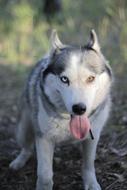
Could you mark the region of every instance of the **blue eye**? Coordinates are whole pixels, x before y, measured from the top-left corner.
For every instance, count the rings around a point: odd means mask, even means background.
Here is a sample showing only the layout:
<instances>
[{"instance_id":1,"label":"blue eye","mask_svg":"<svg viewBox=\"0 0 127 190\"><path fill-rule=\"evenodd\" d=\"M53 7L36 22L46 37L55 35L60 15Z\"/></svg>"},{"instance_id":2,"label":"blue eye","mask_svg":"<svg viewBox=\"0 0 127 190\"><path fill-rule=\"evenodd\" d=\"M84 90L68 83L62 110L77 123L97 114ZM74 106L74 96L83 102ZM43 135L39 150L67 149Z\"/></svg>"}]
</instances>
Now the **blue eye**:
<instances>
[{"instance_id":1,"label":"blue eye","mask_svg":"<svg viewBox=\"0 0 127 190\"><path fill-rule=\"evenodd\" d=\"M65 76L61 76L60 79L62 82L69 85L69 79Z\"/></svg>"}]
</instances>

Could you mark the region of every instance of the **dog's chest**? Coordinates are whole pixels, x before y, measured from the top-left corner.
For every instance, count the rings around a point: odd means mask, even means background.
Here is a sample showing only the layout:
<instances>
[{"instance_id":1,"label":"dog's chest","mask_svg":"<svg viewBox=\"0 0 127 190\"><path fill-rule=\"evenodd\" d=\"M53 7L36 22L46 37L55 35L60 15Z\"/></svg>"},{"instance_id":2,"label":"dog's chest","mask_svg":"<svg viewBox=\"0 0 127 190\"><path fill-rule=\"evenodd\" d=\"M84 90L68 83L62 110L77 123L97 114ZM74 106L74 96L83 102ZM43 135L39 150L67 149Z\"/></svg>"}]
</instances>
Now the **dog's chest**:
<instances>
[{"instance_id":1,"label":"dog's chest","mask_svg":"<svg viewBox=\"0 0 127 190\"><path fill-rule=\"evenodd\" d=\"M49 121L50 125L50 128L47 134L48 137L52 139L51 140L55 141L55 143L58 143L68 141L72 139L72 137L70 131L69 125L69 121L70 120L66 119L52 118L51 117Z\"/></svg>"},{"instance_id":2,"label":"dog's chest","mask_svg":"<svg viewBox=\"0 0 127 190\"><path fill-rule=\"evenodd\" d=\"M56 118L51 117L50 119L49 117L48 124L48 129L45 135L47 136L47 138L51 139L53 141L57 144L58 143L63 143L67 141L69 141L73 139L73 137L72 137L70 132L69 121L68 119Z\"/></svg>"},{"instance_id":3,"label":"dog's chest","mask_svg":"<svg viewBox=\"0 0 127 190\"><path fill-rule=\"evenodd\" d=\"M54 143L58 143L71 140L72 138L70 131L69 122L70 122L70 118L65 116L62 116L61 118L53 116L51 116L49 117L46 112L40 101L39 102L39 106L38 117L38 121L40 129L44 135L51 139L52 140L56 142Z\"/></svg>"}]
</instances>

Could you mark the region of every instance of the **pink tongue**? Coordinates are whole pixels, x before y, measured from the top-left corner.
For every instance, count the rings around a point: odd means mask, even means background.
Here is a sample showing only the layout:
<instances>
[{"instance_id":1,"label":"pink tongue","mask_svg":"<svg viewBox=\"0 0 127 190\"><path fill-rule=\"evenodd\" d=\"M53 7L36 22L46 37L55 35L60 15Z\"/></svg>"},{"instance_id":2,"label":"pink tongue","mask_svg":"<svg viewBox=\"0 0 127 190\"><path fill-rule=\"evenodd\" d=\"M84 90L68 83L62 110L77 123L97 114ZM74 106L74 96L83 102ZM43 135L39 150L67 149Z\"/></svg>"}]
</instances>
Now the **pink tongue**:
<instances>
[{"instance_id":1,"label":"pink tongue","mask_svg":"<svg viewBox=\"0 0 127 190\"><path fill-rule=\"evenodd\" d=\"M84 116L77 116L71 117L70 126L70 130L73 136L77 139L83 139L86 135L90 129L90 124L89 120L87 116L83 115Z\"/></svg>"}]
</instances>

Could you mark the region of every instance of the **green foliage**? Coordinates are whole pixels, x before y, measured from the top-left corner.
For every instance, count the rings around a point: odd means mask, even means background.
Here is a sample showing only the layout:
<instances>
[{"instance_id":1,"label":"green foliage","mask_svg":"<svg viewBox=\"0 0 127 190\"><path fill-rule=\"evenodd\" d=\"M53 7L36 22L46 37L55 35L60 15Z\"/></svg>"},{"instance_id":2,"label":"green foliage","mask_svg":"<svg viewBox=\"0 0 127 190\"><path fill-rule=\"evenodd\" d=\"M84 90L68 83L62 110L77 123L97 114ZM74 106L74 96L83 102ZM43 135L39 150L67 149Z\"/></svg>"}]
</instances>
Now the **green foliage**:
<instances>
[{"instance_id":1,"label":"green foliage","mask_svg":"<svg viewBox=\"0 0 127 190\"><path fill-rule=\"evenodd\" d=\"M49 34L52 28L56 28L62 36L64 42L78 43L83 45L87 42L88 32L94 27L99 36L99 40L102 45L102 49L110 60L112 64L121 64L121 59L124 66L127 61L127 55L126 51L127 47L127 42L126 38L127 34L127 25L126 21L127 17L127 4L126 0L119 1L119 0L112 1L110 0L95 0L97 1L89 0L77 0L79 1L63 0L62 2L63 8L62 12L52 18L52 22L48 23L43 12L43 0L37 0L39 1L31 0L5 0L0 2L0 61L10 63L20 64L23 63L33 63L43 56L46 52L49 46Z\"/></svg>"}]
</instances>

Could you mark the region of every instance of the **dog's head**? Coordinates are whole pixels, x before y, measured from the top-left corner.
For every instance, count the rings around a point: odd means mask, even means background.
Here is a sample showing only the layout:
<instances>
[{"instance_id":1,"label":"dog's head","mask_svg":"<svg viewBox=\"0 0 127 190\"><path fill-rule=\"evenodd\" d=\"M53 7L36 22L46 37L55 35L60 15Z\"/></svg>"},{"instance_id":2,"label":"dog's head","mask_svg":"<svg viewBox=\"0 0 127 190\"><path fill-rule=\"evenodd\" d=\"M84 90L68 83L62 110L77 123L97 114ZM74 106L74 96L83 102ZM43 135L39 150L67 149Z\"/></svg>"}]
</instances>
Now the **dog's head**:
<instances>
[{"instance_id":1,"label":"dog's head","mask_svg":"<svg viewBox=\"0 0 127 190\"><path fill-rule=\"evenodd\" d=\"M44 84L44 89L46 94L49 98L52 103L57 107L65 107L67 112L72 115L81 115L85 113L88 115L102 102L108 94L110 88L111 82L111 76L112 74L111 69L106 60L102 54L98 40L97 35L93 29L90 34L90 38L88 44L83 47L77 47L68 45L64 45L59 39L56 31L53 31L51 38L52 44L52 48L50 54L50 59L49 57L50 62L47 68L44 72L43 76Z\"/></svg>"}]
</instances>

